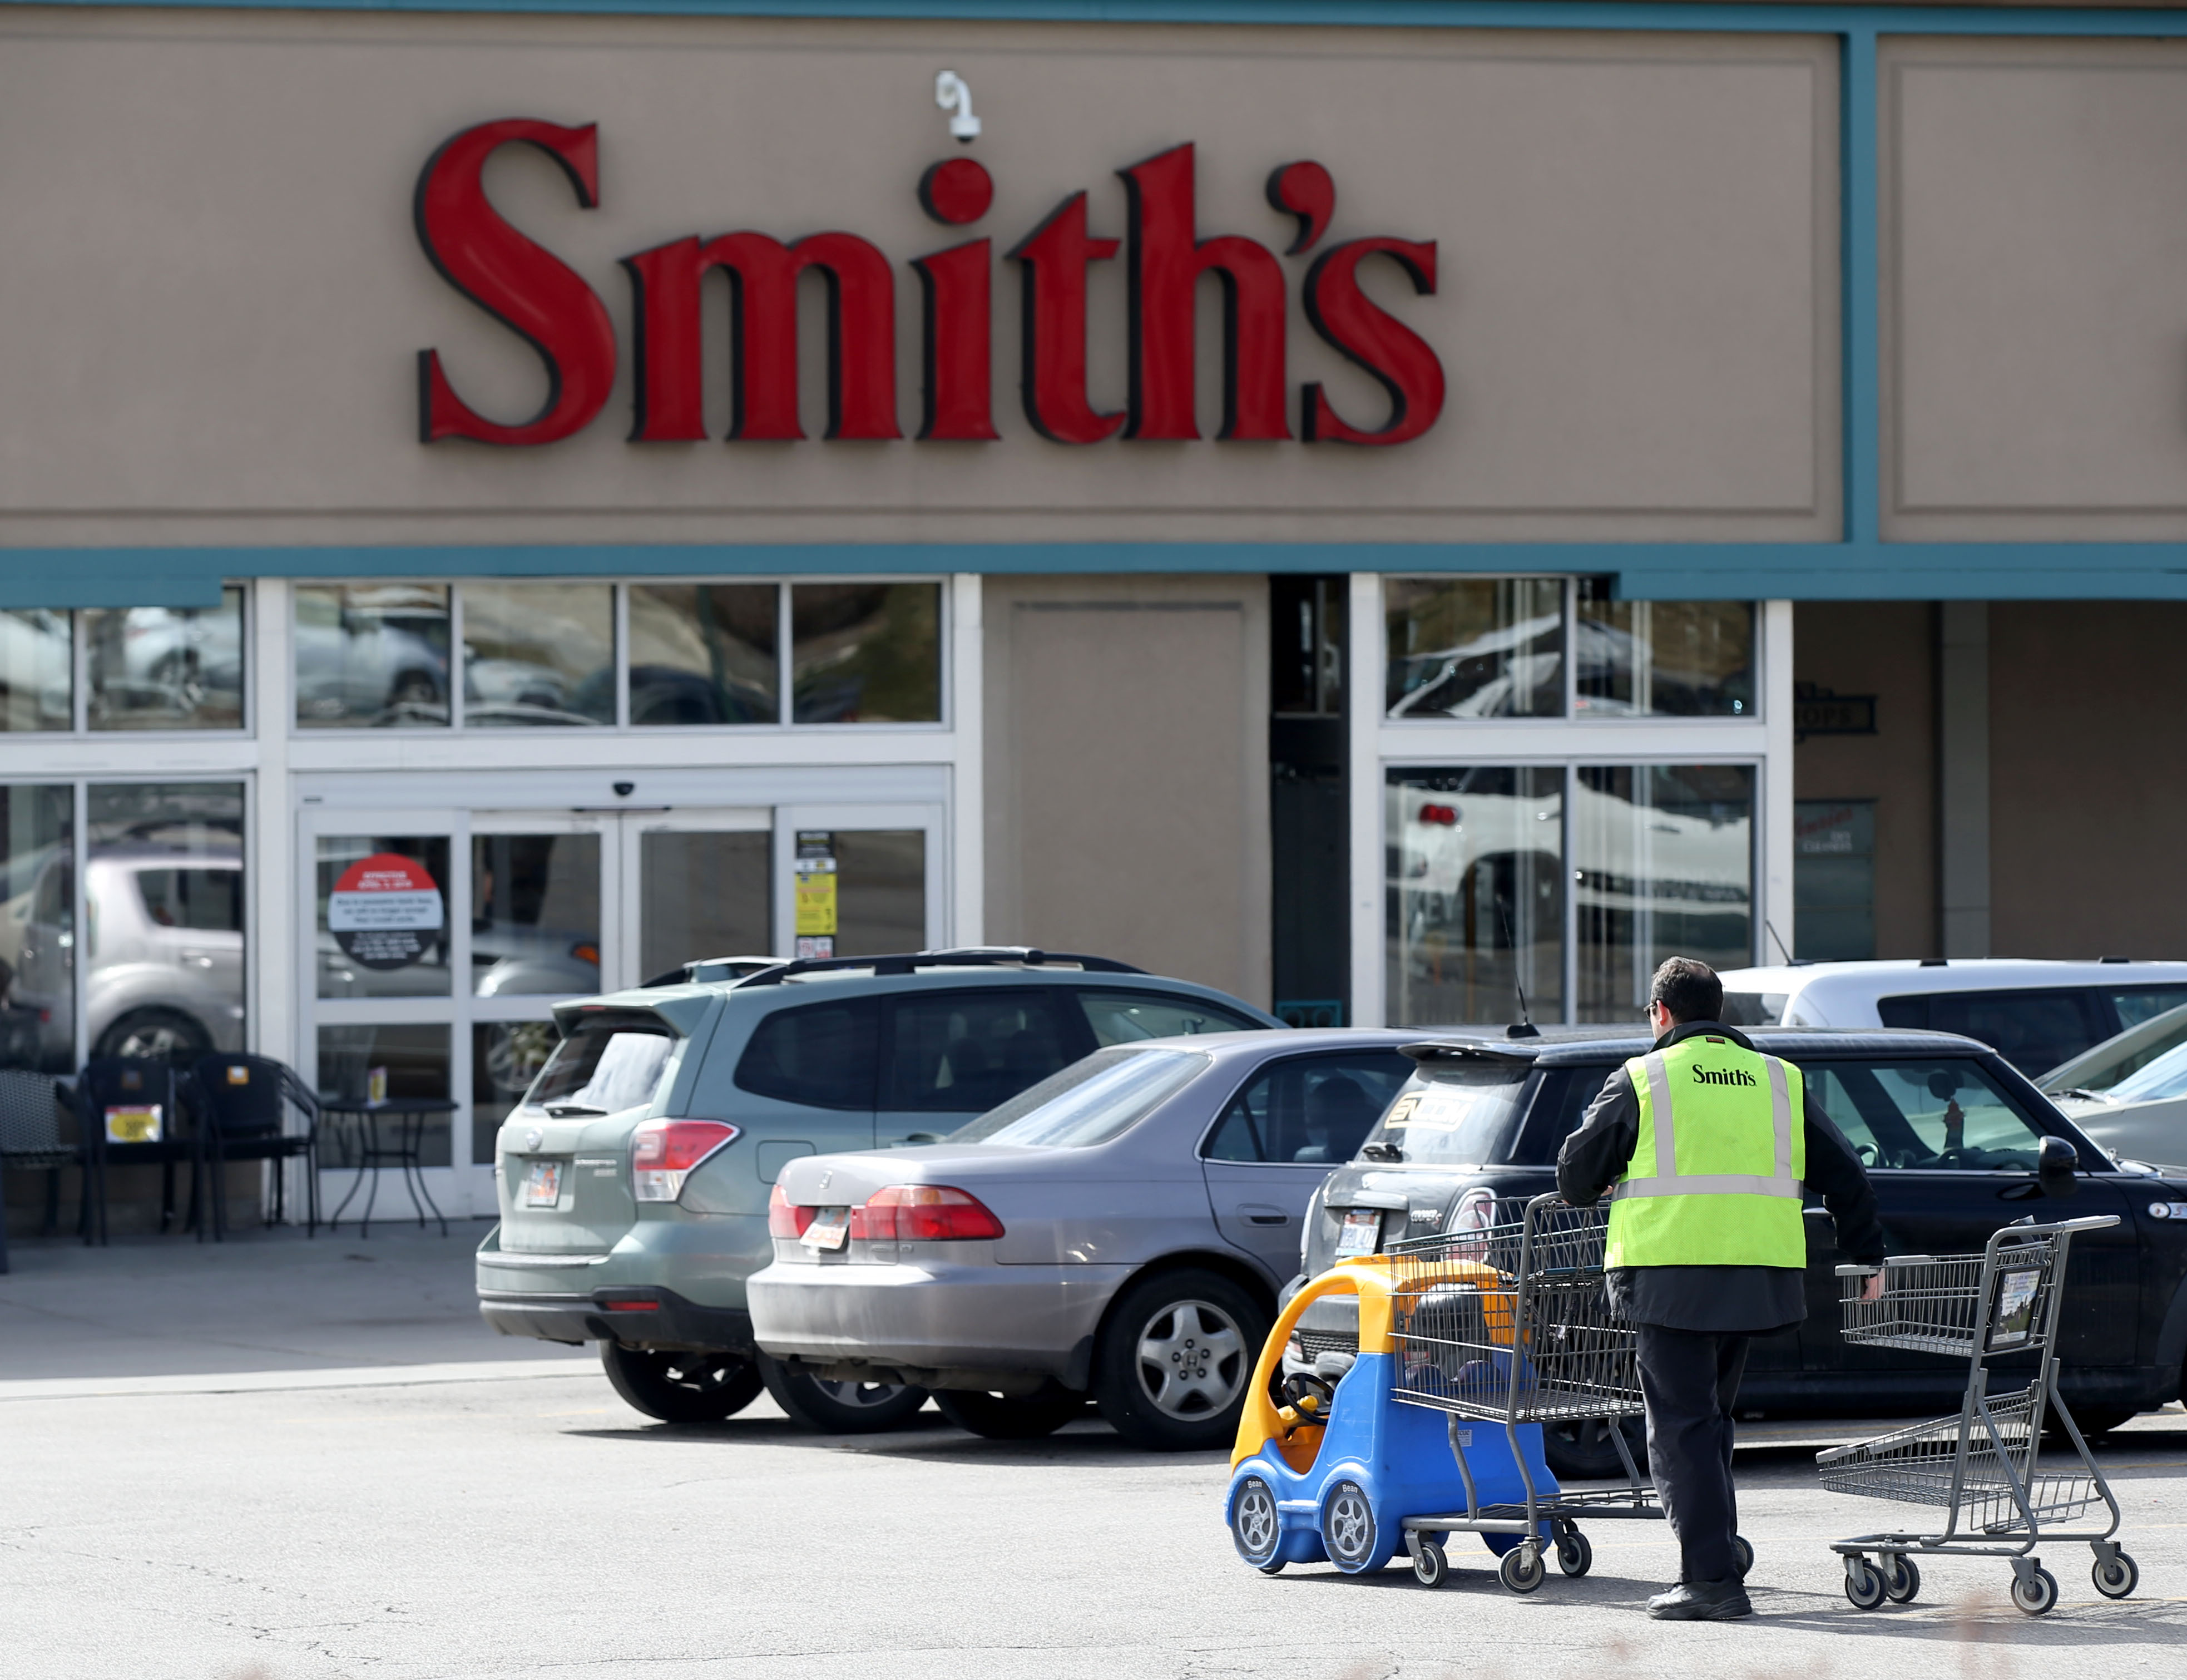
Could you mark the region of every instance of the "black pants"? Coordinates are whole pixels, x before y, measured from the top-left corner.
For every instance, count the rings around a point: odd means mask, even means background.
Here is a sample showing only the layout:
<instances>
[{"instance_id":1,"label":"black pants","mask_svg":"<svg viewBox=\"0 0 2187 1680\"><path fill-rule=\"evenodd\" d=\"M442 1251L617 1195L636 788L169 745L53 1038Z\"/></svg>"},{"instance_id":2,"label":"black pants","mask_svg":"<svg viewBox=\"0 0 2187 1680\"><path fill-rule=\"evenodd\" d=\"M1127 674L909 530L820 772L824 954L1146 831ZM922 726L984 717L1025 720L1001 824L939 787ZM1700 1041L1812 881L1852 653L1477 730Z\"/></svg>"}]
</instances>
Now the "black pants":
<instances>
[{"instance_id":1,"label":"black pants","mask_svg":"<svg viewBox=\"0 0 2187 1680\"><path fill-rule=\"evenodd\" d=\"M1748 1351L1748 1334L1688 1331L1640 1323L1636 1326L1637 1362L1645 1404L1650 1467L1668 1520L1681 1545L1681 1582L1698 1583L1735 1580L1740 1573L1733 1539L1737 1525L1733 1473L1734 1424L1732 1411Z\"/></svg>"}]
</instances>

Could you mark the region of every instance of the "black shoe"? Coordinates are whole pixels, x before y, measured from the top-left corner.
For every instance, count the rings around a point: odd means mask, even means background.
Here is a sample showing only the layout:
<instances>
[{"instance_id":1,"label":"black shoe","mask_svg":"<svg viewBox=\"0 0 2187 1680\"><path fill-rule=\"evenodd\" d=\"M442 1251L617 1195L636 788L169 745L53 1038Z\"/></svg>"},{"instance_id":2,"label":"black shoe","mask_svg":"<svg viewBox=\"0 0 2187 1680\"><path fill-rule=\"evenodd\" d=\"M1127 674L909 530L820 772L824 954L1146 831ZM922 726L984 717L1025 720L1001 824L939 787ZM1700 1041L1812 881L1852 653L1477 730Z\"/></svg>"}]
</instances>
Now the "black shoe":
<instances>
[{"instance_id":1,"label":"black shoe","mask_svg":"<svg viewBox=\"0 0 2187 1680\"><path fill-rule=\"evenodd\" d=\"M1730 1621L1753 1615L1751 1604L1742 1583L1735 1579L1719 1582L1683 1583L1649 1599L1648 1614L1652 1620Z\"/></svg>"}]
</instances>

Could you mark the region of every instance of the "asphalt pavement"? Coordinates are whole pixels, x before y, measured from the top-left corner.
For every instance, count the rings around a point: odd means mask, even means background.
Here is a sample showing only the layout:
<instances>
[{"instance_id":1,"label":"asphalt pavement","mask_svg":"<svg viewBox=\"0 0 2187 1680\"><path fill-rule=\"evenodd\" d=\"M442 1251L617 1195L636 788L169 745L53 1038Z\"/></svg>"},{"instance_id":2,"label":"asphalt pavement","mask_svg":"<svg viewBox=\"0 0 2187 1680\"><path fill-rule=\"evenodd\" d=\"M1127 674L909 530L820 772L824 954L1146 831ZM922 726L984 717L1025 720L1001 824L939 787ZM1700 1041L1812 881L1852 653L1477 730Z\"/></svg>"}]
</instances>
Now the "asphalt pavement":
<instances>
[{"instance_id":1,"label":"asphalt pavement","mask_svg":"<svg viewBox=\"0 0 2187 1680\"><path fill-rule=\"evenodd\" d=\"M2045 1547L2062 1602L2040 1621L2010 1610L2004 1563L1932 1561L1918 1604L1863 1614L1846 1604L1825 1538L1894 1522L1904 1509L1823 1494L1807 1446L1763 1445L1740 1453L1743 1529L1757 1545L1756 1620L1728 1627L1650 1624L1639 1606L1676 1569L1667 1532L1653 1525L1597 1525L1594 1572L1517 1599L1496 1586L1487 1551L1454 1536L1452 1579L1430 1592L1401 1566L1363 1581L1317 1565L1264 1578L1236 1559L1220 1520L1223 1456L1144 1457L1090 1419L1037 1444L986 1443L943 1428L935 1414L882 1437L807 1436L763 1400L728 1424L687 1429L655 1424L621 1404L588 1361L466 1329L461 1259L375 1233L362 1261L274 1237L200 1263L176 1243L140 1245L129 1261L44 1254L0 1284L0 1666L8 1676L250 1680L814 1677L870 1672L894 1680L1254 1676L1321 1680L1706 1672L1729 1677L2120 1677L2177 1668L2187 1645L2187 1419L2176 1408L2139 1420L2103 1448L2144 1578L2139 1597L2112 1604L2094 1593L2084 1548ZM275 1329L219 1322L218 1301L256 1300L249 1289L193 1289L251 1248L332 1291L322 1325L306 1300ZM166 1311L132 1308L132 1276Z\"/></svg>"}]
</instances>

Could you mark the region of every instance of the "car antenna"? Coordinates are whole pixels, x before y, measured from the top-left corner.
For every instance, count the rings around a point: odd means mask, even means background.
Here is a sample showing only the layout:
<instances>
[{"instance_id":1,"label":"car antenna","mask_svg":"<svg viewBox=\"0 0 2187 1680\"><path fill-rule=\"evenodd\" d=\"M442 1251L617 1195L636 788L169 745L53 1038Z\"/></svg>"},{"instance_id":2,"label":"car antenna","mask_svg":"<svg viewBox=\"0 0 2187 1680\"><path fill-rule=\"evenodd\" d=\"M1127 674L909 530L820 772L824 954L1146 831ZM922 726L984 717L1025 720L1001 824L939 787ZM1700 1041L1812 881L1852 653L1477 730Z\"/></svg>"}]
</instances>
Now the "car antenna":
<instances>
[{"instance_id":1,"label":"car antenna","mask_svg":"<svg viewBox=\"0 0 2187 1680\"><path fill-rule=\"evenodd\" d=\"M1771 923L1766 917L1764 924L1771 938L1777 945L1787 965L1791 965L1796 961Z\"/></svg>"},{"instance_id":2,"label":"car antenna","mask_svg":"<svg viewBox=\"0 0 2187 1680\"><path fill-rule=\"evenodd\" d=\"M1514 1039L1537 1038L1540 1037L1539 1030L1532 1023L1522 985L1519 979L1519 964L1515 941L1508 912L1499 896L1498 901L1498 912L1506 936L1507 947L1511 952L1514 964L1514 986L1519 1006L1521 1022L1507 1025L1506 1037Z\"/></svg>"}]
</instances>

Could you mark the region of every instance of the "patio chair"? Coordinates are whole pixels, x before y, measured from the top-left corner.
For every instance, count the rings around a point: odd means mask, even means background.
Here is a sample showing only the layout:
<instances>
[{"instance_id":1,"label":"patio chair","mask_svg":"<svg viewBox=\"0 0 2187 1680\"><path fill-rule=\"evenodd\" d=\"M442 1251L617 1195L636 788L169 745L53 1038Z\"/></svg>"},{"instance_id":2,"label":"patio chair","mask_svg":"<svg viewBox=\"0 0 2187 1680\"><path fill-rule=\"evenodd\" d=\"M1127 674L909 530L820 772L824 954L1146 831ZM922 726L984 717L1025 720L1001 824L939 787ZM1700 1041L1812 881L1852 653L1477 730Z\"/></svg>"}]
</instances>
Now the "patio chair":
<instances>
[{"instance_id":1,"label":"patio chair","mask_svg":"<svg viewBox=\"0 0 2187 1680\"><path fill-rule=\"evenodd\" d=\"M201 1243L206 1234L200 1200L205 1127L188 1127L182 1108L180 1082L174 1064L164 1059L96 1058L87 1063L78 1079L76 1110L91 1180L90 1193L96 1240L103 1245L108 1241L108 1171L110 1166L157 1164L162 1167L161 1232L169 1229L174 1216L174 1166L182 1162L189 1166L191 1198L189 1221Z\"/></svg>"},{"instance_id":2,"label":"patio chair","mask_svg":"<svg viewBox=\"0 0 2187 1680\"><path fill-rule=\"evenodd\" d=\"M306 1161L307 1236L315 1235L318 1212L318 1099L290 1068L278 1060L250 1054L213 1055L200 1059L191 1072L192 1095L202 1120L215 1240L223 1239L227 1228L224 1167L230 1160L274 1161L273 1221L285 1220L285 1175L279 1164L295 1158ZM290 1128L292 1110L301 1121L301 1132Z\"/></svg>"},{"instance_id":3,"label":"patio chair","mask_svg":"<svg viewBox=\"0 0 2187 1680\"><path fill-rule=\"evenodd\" d=\"M0 1171L46 1171L48 1178L43 1234L51 1235L56 1228L61 1167L79 1162L79 1146L64 1140L60 1115L64 1099L59 1082L51 1076L21 1069L0 1069ZM0 1196L0 1274L8 1270L3 1194ZM79 1223L88 1235L87 1204L85 1216Z\"/></svg>"}]
</instances>

